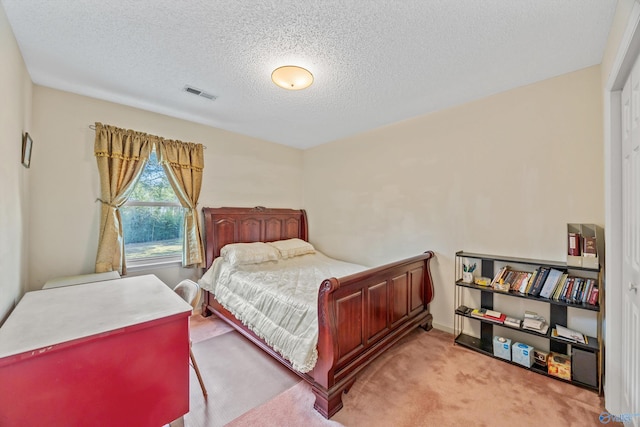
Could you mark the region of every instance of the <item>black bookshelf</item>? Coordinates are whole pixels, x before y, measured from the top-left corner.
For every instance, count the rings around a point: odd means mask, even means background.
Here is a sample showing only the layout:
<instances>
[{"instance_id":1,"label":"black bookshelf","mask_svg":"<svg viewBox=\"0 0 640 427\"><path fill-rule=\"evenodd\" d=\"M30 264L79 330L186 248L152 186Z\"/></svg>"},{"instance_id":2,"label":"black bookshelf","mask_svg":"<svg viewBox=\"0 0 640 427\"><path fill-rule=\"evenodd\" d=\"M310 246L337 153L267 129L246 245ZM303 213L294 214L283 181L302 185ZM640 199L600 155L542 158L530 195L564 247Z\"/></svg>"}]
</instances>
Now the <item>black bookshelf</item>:
<instances>
[{"instance_id":1,"label":"black bookshelf","mask_svg":"<svg viewBox=\"0 0 640 427\"><path fill-rule=\"evenodd\" d=\"M586 384L575 380L570 381L548 374L546 367L532 366L529 370L555 379L577 385L581 387L601 392L602 381L601 374L601 343L598 337L587 336L587 344L582 344L573 342L552 336L552 330L557 325L567 326L568 317L567 312L568 308L595 312L598 316L598 331L600 331L602 295L601 291L598 304L574 303L525 294L515 291L508 292L496 290L491 287L461 281L463 258L480 261L482 277L493 278L499 267L516 265L531 266L531 271L541 267L555 268L577 277L597 277L598 286L602 286L600 268L570 266L563 262L491 255L459 251L456 256L455 306L463 304L463 295L460 290L467 289L480 291L480 307L494 310L494 294L502 295L508 298L519 298L548 304L550 316L548 320L549 328L546 334L489 320L455 312L455 343L502 361L524 368L525 366L494 356L493 351L494 326L518 331L528 335L535 336L548 340L551 353L569 354L569 347L596 354L597 366L592 367L597 371L597 385ZM463 332L463 319L477 320L480 324L480 335L479 339Z\"/></svg>"}]
</instances>

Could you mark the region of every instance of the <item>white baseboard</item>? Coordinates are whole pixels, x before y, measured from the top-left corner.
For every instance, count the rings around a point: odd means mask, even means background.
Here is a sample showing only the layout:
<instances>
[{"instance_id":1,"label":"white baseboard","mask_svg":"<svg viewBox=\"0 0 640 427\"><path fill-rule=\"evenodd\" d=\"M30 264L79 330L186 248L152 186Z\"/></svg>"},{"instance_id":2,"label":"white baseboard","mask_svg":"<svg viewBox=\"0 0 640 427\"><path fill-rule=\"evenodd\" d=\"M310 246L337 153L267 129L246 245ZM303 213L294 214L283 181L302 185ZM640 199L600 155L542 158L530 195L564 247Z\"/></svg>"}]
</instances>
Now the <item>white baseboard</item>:
<instances>
[{"instance_id":1,"label":"white baseboard","mask_svg":"<svg viewBox=\"0 0 640 427\"><path fill-rule=\"evenodd\" d=\"M434 329L437 329L441 331L446 332L450 334L454 334L454 332L453 328L440 324L434 322L432 325Z\"/></svg>"}]
</instances>

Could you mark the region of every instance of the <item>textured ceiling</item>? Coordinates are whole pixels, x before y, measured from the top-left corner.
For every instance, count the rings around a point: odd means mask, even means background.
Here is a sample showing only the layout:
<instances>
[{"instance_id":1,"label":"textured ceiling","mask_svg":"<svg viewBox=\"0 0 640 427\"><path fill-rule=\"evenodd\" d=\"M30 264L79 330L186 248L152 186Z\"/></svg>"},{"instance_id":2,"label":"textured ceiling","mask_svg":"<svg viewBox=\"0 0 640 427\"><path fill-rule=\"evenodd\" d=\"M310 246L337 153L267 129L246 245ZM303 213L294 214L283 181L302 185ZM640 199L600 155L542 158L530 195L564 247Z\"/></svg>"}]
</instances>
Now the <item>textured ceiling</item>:
<instances>
[{"instance_id":1,"label":"textured ceiling","mask_svg":"<svg viewBox=\"0 0 640 427\"><path fill-rule=\"evenodd\" d=\"M600 63L617 1L613 0L283 0L273 1L205 0L1 0L34 83L185 119L303 149ZM291 64L303 66L314 74L314 85L302 91L286 91L271 83L270 74L276 67ZM184 92L185 84L218 96L213 101Z\"/></svg>"}]
</instances>

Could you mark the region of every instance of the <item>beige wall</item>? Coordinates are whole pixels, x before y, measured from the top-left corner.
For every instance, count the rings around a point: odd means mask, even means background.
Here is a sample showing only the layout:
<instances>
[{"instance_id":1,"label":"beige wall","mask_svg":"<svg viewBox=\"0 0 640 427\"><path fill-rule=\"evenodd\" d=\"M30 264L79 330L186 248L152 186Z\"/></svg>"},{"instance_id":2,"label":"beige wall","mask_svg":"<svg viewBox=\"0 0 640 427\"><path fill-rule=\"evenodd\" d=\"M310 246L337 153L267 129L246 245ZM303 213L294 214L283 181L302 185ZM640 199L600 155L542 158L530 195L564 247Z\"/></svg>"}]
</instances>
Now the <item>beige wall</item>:
<instances>
[{"instance_id":1,"label":"beige wall","mask_svg":"<svg viewBox=\"0 0 640 427\"><path fill-rule=\"evenodd\" d=\"M100 205L94 201L99 195L99 179L93 150L94 132L88 127L96 121L124 128L129 128L167 138L206 144L204 179L199 206L239 206L302 207L302 152L296 149L157 114L35 85L33 94L34 124L38 136L34 152L31 182L31 247L29 261L31 289L40 288L48 278L93 272L97 246ZM199 278L199 271L177 267L167 267L135 273L154 273L168 284L176 284L182 277Z\"/></svg>"},{"instance_id":2,"label":"beige wall","mask_svg":"<svg viewBox=\"0 0 640 427\"><path fill-rule=\"evenodd\" d=\"M565 260L566 222L604 223L603 190L602 99L600 85L600 66L590 68L506 92L458 107L406 121L307 150L304 154L305 206L308 210L311 241L330 255L368 265L399 259L428 249L436 251L437 259L434 263L435 299L432 309L435 323L448 329L453 327L454 253L459 250L492 254L558 260Z\"/></svg>"},{"instance_id":3,"label":"beige wall","mask_svg":"<svg viewBox=\"0 0 640 427\"><path fill-rule=\"evenodd\" d=\"M29 207L27 199L29 180L32 171L21 166L21 142L23 132L33 133L36 142L38 135L30 128L31 118L31 99L32 83L5 14L4 9L0 6L0 96L2 103L0 110L0 276L0 325L25 291L28 278L26 263L28 247L28 231L27 226Z\"/></svg>"}]
</instances>

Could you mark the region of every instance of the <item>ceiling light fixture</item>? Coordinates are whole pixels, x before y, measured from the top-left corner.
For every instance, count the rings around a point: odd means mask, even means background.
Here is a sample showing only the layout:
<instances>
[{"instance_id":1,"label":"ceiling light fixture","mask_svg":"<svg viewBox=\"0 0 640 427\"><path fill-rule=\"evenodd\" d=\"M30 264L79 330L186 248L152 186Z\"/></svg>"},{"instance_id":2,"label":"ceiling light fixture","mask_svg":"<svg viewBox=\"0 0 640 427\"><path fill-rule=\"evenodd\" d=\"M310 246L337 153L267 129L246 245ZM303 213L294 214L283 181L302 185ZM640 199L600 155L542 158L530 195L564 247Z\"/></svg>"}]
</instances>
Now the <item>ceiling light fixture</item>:
<instances>
[{"instance_id":1,"label":"ceiling light fixture","mask_svg":"<svg viewBox=\"0 0 640 427\"><path fill-rule=\"evenodd\" d=\"M278 68L273 71L271 77L273 82L277 85L285 89L292 90L300 90L309 87L314 81L313 75L306 69L296 66L288 65L290 66L283 66Z\"/></svg>"}]
</instances>

